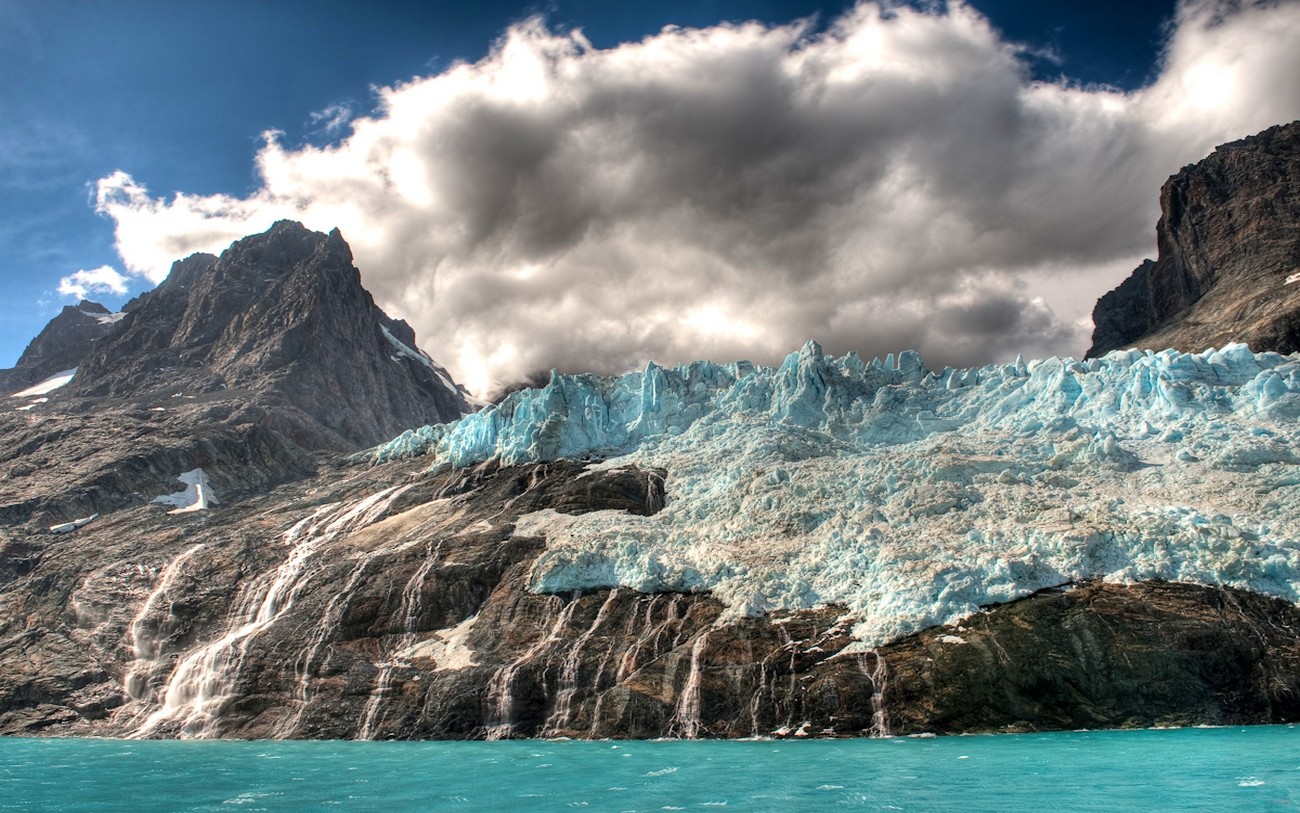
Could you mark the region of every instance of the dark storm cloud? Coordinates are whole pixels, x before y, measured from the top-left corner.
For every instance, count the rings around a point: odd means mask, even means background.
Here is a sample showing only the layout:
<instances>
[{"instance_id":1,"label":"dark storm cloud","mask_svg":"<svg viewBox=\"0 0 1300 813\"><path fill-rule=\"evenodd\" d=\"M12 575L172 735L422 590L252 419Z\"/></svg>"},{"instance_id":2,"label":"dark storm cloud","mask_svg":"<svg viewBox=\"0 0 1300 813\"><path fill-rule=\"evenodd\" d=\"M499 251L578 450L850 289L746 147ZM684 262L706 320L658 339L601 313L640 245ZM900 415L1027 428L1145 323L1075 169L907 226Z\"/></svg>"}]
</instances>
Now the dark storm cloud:
<instances>
[{"instance_id":1,"label":"dark storm cloud","mask_svg":"<svg viewBox=\"0 0 1300 813\"><path fill-rule=\"evenodd\" d=\"M118 245L128 268L157 280L176 256L221 245L287 216L324 231L337 225L352 245L365 282L384 306L413 323L425 347L480 393L548 368L617 372L653 359L669 364L702 357L773 362L808 338L869 356L916 346L933 367L1082 350L1091 303L1152 250L1157 190L1165 177L1218 143L1300 115L1300 5L1182 5L1156 83L1136 93L1032 82L1018 52L972 10L955 2L944 12L858 6L823 32L749 24L697 30L670 29L637 43L596 51L578 34L553 34L537 19L510 29L486 59L381 91L382 113L351 122L351 134L333 146L288 148L272 133L258 158L263 186L247 198L152 195L123 172L101 180L99 207L117 222Z\"/></svg>"}]
</instances>

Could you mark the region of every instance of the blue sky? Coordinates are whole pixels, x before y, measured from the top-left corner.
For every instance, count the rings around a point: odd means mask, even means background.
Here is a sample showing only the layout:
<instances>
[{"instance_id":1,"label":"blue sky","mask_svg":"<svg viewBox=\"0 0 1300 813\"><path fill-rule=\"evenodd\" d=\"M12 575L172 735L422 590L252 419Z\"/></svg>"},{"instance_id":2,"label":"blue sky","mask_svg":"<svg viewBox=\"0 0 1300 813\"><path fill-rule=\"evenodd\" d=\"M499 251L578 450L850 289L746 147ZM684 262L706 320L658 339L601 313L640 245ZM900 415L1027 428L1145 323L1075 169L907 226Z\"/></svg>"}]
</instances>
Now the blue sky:
<instances>
[{"instance_id":1,"label":"blue sky","mask_svg":"<svg viewBox=\"0 0 1300 813\"><path fill-rule=\"evenodd\" d=\"M155 283L128 239L121 237L127 209L95 211L96 183L120 170L148 193L137 197L129 214L141 216L141 201L156 202L150 228L164 230L177 221L156 211L179 191L193 200L251 201L268 188L257 163L268 149L262 133L277 130L276 149L293 155L346 141L353 118L387 116L379 91L418 77L436 77L460 59L472 64L487 61L509 27L539 14L549 35L565 37L578 28L593 52L655 36L667 25L708 28L724 22L761 21L764 31L816 14L799 41L812 41L853 11L853 4L746 0L653 4L484 2L475 4L308 2L193 2L0 0L0 279L0 366L13 365L26 342L73 296L59 294L60 279L106 265L122 276L125 292L96 291L91 296L113 308ZM977 0L969 4L1005 47L1014 47L1026 88L1035 80L1078 89L1107 84L1120 98L1156 84L1177 15L1174 2L1122 3ZM430 351L461 367L488 362L490 350L430 335L415 291L396 285L397 266L415 267L417 259L376 258L379 301L412 321ZM595 359L594 367L611 369L654 353L671 361L681 348L651 342L638 351L632 342L615 356ZM540 365L580 366L579 358L522 355L489 378L496 383ZM753 304L717 302L685 322L736 321L736 312ZM510 315L484 312L480 335ZM580 259L547 254L544 262L577 267ZM168 242L186 250L196 244L189 233ZM721 352L746 349L717 342L703 349ZM722 37L719 49L750 47ZM367 250L359 250L358 264L366 276ZM1275 106L1294 115L1288 95ZM676 255L664 259L673 268L688 261ZM879 23L887 36L903 27ZM962 41L983 43L979 30ZM941 34L926 32L943 49ZM1113 252L1127 258L1132 245ZM852 343L851 330L837 341ZM945 14L933 4L927 14Z\"/></svg>"}]
</instances>

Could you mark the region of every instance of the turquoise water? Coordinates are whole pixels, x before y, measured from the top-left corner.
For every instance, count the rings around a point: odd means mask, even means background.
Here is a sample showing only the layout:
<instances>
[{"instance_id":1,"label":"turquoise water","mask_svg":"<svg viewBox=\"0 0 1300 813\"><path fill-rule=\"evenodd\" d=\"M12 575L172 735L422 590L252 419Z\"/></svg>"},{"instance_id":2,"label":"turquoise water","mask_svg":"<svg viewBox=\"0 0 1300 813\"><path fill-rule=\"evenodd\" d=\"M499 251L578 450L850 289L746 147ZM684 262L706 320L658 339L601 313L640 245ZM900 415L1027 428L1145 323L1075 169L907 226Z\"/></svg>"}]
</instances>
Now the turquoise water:
<instances>
[{"instance_id":1,"label":"turquoise water","mask_svg":"<svg viewBox=\"0 0 1300 813\"><path fill-rule=\"evenodd\" d=\"M820 811L861 810L969 811L1243 811L1288 809L1300 803L1300 731L1291 726L847 741L381 743L325 742L234 742L0 739L0 811L73 811L224 811L570 811L585 808L595 811Z\"/></svg>"}]
</instances>

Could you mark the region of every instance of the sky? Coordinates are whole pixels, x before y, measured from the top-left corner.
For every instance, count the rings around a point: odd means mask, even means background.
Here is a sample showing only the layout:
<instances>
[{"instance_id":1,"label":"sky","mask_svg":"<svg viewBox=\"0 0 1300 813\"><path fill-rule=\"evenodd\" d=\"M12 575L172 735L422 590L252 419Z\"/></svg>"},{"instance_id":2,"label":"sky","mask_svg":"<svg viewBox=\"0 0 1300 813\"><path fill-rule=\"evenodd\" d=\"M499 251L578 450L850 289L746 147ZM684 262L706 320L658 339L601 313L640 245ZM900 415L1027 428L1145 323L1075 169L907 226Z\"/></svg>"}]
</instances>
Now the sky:
<instances>
[{"instance_id":1,"label":"sky","mask_svg":"<svg viewBox=\"0 0 1300 813\"><path fill-rule=\"evenodd\" d=\"M450 3L233 0L220 2L0 0L0 366L10 366L48 319L83 295L113 308L164 279L171 262L196 251L213 252L287 217L321 231L340 228L377 303L415 328L420 345L480 396L549 370L609 373L700 358L774 363L811 337L836 354L854 350L867 358L914 347L935 368L1084 352L1092 305L1155 249L1158 189L1168 176L1224 143L1300 116L1300 0L1124 2L985 0L877 4L802 0L722 0L637 4L588 1Z\"/></svg>"}]
</instances>

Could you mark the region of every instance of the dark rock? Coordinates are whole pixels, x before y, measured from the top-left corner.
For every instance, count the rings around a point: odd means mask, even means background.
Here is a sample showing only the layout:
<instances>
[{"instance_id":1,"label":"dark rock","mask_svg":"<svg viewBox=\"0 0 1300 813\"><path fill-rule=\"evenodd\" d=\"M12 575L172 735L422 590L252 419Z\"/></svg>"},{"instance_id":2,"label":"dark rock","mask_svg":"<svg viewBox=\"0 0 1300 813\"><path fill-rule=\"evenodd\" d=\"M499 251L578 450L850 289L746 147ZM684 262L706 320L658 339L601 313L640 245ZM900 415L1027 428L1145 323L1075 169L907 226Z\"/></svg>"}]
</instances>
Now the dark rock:
<instances>
[{"instance_id":1,"label":"dark rock","mask_svg":"<svg viewBox=\"0 0 1300 813\"><path fill-rule=\"evenodd\" d=\"M1292 721L1300 717L1300 639L1295 632L1300 610L1287 602L1231 589L1159 582L1128 585L1093 583L1069 590L1049 591L975 617L959 627L934 629L881 651L890 667L892 689L887 696L891 724L900 734L921 731L952 733L975 730L1007 731L1212 724L1217 725Z\"/></svg>"},{"instance_id":2,"label":"dark rock","mask_svg":"<svg viewBox=\"0 0 1300 813\"><path fill-rule=\"evenodd\" d=\"M1235 341L1244 342L1257 352L1269 350L1285 353L1300 351L1300 284L1291 278L1300 272L1300 124L1299 120L1217 148L1211 156L1171 177L1161 190L1161 217L1157 227L1158 260L1145 262L1127 281L1100 299L1094 313L1095 332L1088 357L1131 346L1157 350L1170 347L1191 353Z\"/></svg>"},{"instance_id":3,"label":"dark rock","mask_svg":"<svg viewBox=\"0 0 1300 813\"><path fill-rule=\"evenodd\" d=\"M1111 350L1132 347L1152 326L1149 275L1156 262L1147 260L1115 289L1102 296L1093 311L1094 330L1092 348L1087 352L1088 357L1103 355Z\"/></svg>"}]
</instances>

